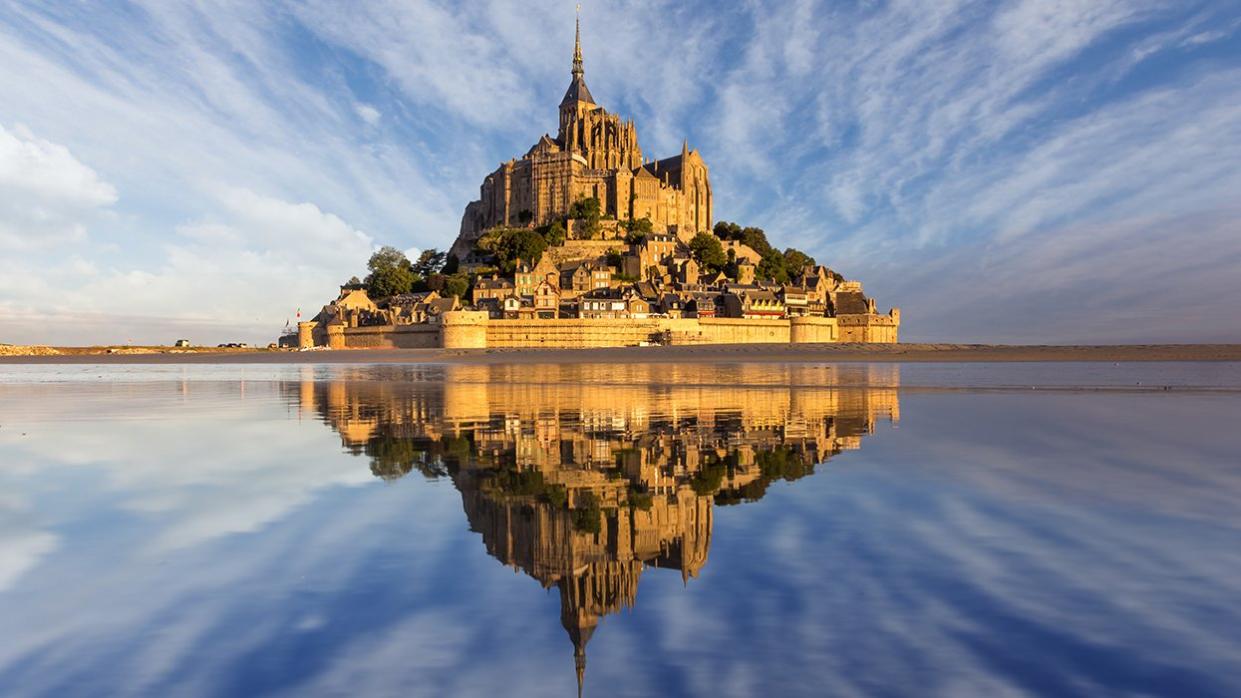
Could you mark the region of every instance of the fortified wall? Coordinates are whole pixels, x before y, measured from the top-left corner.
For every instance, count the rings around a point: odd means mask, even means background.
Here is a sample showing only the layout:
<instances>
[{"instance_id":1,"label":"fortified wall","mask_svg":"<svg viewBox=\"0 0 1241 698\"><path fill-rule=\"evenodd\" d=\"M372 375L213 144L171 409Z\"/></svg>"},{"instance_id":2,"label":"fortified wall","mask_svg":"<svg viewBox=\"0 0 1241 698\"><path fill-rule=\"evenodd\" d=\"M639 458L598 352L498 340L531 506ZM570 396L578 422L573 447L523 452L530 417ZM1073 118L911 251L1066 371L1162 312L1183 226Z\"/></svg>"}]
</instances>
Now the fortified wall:
<instances>
[{"instance_id":1,"label":"fortified wall","mask_svg":"<svg viewBox=\"0 0 1241 698\"><path fill-rule=\"evenodd\" d=\"M299 323L299 348L322 346L335 349L358 348L593 348L635 346L646 344L679 345L777 343L895 342L899 325L899 309L887 315L851 315L836 317L811 316L775 319L709 318L538 319L522 320L490 318L487 312L464 310L444 313L435 324L350 327L340 324L321 326L314 321Z\"/></svg>"}]
</instances>

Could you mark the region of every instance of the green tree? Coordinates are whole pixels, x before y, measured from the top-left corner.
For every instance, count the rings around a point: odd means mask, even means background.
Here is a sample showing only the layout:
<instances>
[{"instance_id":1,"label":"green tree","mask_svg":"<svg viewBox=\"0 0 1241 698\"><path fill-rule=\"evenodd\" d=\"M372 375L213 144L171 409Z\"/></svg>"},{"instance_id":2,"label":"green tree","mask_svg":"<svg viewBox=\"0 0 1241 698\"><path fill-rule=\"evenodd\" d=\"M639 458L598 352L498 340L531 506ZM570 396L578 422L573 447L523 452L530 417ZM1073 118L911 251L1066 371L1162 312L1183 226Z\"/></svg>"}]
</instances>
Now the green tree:
<instances>
[{"instance_id":1,"label":"green tree","mask_svg":"<svg viewBox=\"0 0 1241 698\"><path fill-rule=\"evenodd\" d=\"M735 250L731 248L727 250L727 261L722 270L726 277L734 281L738 281L739 270Z\"/></svg>"},{"instance_id":2,"label":"green tree","mask_svg":"<svg viewBox=\"0 0 1241 698\"><path fill-rule=\"evenodd\" d=\"M600 534L602 527L602 510L600 504L596 498L588 492L583 492L581 499L584 506L570 510L572 525L575 531L596 534Z\"/></svg>"},{"instance_id":3,"label":"green tree","mask_svg":"<svg viewBox=\"0 0 1241 698\"><path fill-rule=\"evenodd\" d=\"M693 256L703 271L715 272L721 269L727 264L727 258L719 239L710 233L700 232L691 239L689 247Z\"/></svg>"},{"instance_id":4,"label":"green tree","mask_svg":"<svg viewBox=\"0 0 1241 698\"><path fill-rule=\"evenodd\" d=\"M653 225L649 218L644 217L639 219L626 221L625 226L628 231L625 240L627 244L638 244L653 232Z\"/></svg>"},{"instance_id":5,"label":"green tree","mask_svg":"<svg viewBox=\"0 0 1241 698\"><path fill-rule=\"evenodd\" d=\"M468 278L464 273L459 273L451 276L447 277L444 283L442 293L445 296L455 296L459 298L465 297L468 293L470 288L470 283Z\"/></svg>"},{"instance_id":6,"label":"green tree","mask_svg":"<svg viewBox=\"0 0 1241 698\"><path fill-rule=\"evenodd\" d=\"M760 279L782 283L787 282L788 278L788 273L785 258L779 251L769 248L763 256L756 269L756 274Z\"/></svg>"},{"instance_id":7,"label":"green tree","mask_svg":"<svg viewBox=\"0 0 1241 698\"><path fill-rule=\"evenodd\" d=\"M417 278L411 264L402 251L390 246L385 246L373 254L368 262L370 273L366 279L366 287L371 297L377 299L385 298L410 291Z\"/></svg>"},{"instance_id":8,"label":"green tree","mask_svg":"<svg viewBox=\"0 0 1241 698\"><path fill-rule=\"evenodd\" d=\"M739 241L753 249L761 255L765 256L773 250L767 239L765 233L761 228L753 227L746 227L741 230Z\"/></svg>"},{"instance_id":9,"label":"green tree","mask_svg":"<svg viewBox=\"0 0 1241 698\"><path fill-rule=\"evenodd\" d=\"M458 272L460 262L456 255L449 253L446 258L442 273L447 274L453 274Z\"/></svg>"},{"instance_id":10,"label":"green tree","mask_svg":"<svg viewBox=\"0 0 1241 698\"><path fill-rule=\"evenodd\" d=\"M714 234L722 240L740 240L742 229L738 224L726 221L718 221L714 227Z\"/></svg>"},{"instance_id":11,"label":"green tree","mask_svg":"<svg viewBox=\"0 0 1241 698\"><path fill-rule=\"evenodd\" d=\"M417 262L412 265L414 272L420 276L425 277L441 272L447 260L447 253L439 252L436 248L432 248L423 251L420 255Z\"/></svg>"},{"instance_id":12,"label":"green tree","mask_svg":"<svg viewBox=\"0 0 1241 698\"><path fill-rule=\"evenodd\" d=\"M567 218L584 221L587 237L593 237L599 232L599 222L602 216L601 205L599 199L592 197L585 197L574 202L570 207Z\"/></svg>"},{"instance_id":13,"label":"green tree","mask_svg":"<svg viewBox=\"0 0 1241 698\"><path fill-rule=\"evenodd\" d=\"M417 292L433 291L438 292L442 292L448 277L444 274L433 274L420 280L414 284L413 290Z\"/></svg>"},{"instance_id":14,"label":"green tree","mask_svg":"<svg viewBox=\"0 0 1241 698\"><path fill-rule=\"evenodd\" d=\"M814 258L795 248L786 248L783 254L785 259L785 266L789 275L800 275L807 266L815 266L816 262Z\"/></svg>"},{"instance_id":15,"label":"green tree","mask_svg":"<svg viewBox=\"0 0 1241 698\"><path fill-rule=\"evenodd\" d=\"M557 220L545 226L540 231L549 247L556 247L564 244L567 236L564 225L561 221Z\"/></svg>"},{"instance_id":16,"label":"green tree","mask_svg":"<svg viewBox=\"0 0 1241 698\"><path fill-rule=\"evenodd\" d=\"M542 234L532 229L510 229L500 228L485 233L476 244L479 249L494 256L501 271L511 274L515 269L519 260L524 261L532 265L537 263L548 246L548 242Z\"/></svg>"},{"instance_id":17,"label":"green tree","mask_svg":"<svg viewBox=\"0 0 1241 698\"><path fill-rule=\"evenodd\" d=\"M548 245L546 238L532 230L518 230L512 236L508 245L510 252L510 259L515 263L520 260L532 265L537 264Z\"/></svg>"}]
</instances>

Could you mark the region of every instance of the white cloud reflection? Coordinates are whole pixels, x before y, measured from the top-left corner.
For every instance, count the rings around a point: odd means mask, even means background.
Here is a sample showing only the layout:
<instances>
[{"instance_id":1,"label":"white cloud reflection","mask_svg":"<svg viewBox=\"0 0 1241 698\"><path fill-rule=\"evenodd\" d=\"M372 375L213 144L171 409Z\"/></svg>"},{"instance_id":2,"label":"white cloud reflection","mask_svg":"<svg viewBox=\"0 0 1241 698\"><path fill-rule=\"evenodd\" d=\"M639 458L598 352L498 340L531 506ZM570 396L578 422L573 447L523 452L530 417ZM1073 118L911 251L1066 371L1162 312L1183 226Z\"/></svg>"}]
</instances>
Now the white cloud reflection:
<instances>
[{"instance_id":1,"label":"white cloud reflection","mask_svg":"<svg viewBox=\"0 0 1241 698\"><path fill-rule=\"evenodd\" d=\"M1227 695L1241 687L1241 627L1233 601L1241 592L1241 554L1233 551L1241 519L1232 503L1241 488L1233 395L1052 393L1031 394L906 393L900 429L884 429L803 481L774 485L761 502L716 509L709 564L686 588L673 571L646 570L634 611L605 617L588 649L587 694L864 695L887 693L1021 695L1103 691ZM559 625L558 597L490 558L462 515L460 495L446 482L427 483L415 475L386 486L371 478L366 459L344 454L330 428L289 410L267 383L247 382L244 397L234 385L192 381L184 398L169 384L28 388L25 417L4 413L0 474L21 499L6 500L5 530L45 532L61 539L0 594L0 686L13 695L64 694L89 684L131 694L274 692L302 693L533 694L573 689L571 645ZM7 433L13 422L22 423L27 437Z\"/></svg>"}]
</instances>

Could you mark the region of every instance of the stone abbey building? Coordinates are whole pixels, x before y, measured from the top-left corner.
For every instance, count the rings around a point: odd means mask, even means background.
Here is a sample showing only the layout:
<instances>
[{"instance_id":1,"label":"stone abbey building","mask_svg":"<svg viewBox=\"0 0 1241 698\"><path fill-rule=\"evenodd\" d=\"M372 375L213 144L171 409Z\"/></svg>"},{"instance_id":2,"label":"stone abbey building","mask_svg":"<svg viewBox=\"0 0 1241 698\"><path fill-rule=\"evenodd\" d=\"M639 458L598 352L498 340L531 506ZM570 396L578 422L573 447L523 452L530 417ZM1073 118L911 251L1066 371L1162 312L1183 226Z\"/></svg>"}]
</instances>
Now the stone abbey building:
<instances>
[{"instance_id":1,"label":"stone abbey building","mask_svg":"<svg viewBox=\"0 0 1241 698\"><path fill-rule=\"evenodd\" d=\"M773 248L762 231L714 221L714 196L706 163L685 141L678 156L657 160L644 158L634 125L598 105L584 79L579 20L569 86L559 106L559 128L555 138L545 134L520 160L509 160L484 179L478 200L468 204L448 260L465 293L426 286L371 299L359 283L342 287L340 296L283 342L305 348L577 348L651 345L897 342L901 319L898 307L883 314L857 281L848 279L797 250Z\"/></svg>"},{"instance_id":2,"label":"stone abbey building","mask_svg":"<svg viewBox=\"0 0 1241 698\"><path fill-rule=\"evenodd\" d=\"M711 230L713 201L708 168L699 153L684 143L680 154L660 160L646 160L640 147L634 122L610 113L596 102L584 79L579 19L570 83L559 106L559 129L555 139L546 134L520 159L509 160L486 177L480 189L480 199L467 205L452 253L464 259L475 241L485 230L499 226L540 225L566 217L574 201L592 197L599 201L604 215L619 221L649 219L657 230L668 230L687 242L695 233Z\"/></svg>"}]
</instances>

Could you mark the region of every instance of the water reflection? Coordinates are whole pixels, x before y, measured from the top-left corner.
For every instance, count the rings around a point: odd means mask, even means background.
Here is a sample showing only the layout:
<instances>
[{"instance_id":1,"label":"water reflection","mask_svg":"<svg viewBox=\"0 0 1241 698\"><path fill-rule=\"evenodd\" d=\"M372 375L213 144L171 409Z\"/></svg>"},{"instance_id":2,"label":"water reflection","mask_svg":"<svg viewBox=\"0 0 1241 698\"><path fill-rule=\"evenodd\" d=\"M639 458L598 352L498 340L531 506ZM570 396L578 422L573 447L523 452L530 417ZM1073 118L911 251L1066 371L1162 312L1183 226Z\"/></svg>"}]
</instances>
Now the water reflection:
<instances>
[{"instance_id":1,"label":"water reflection","mask_svg":"<svg viewBox=\"0 0 1241 698\"><path fill-rule=\"evenodd\" d=\"M415 472L429 479L449 478L460 493L471 530L480 533L489 555L559 592L562 624L572 642L580 690L589 641L603 617L634 605L641 576L646 569L677 571L686 585L707 565L715 507L760 500L773 482L799 480L841 451L858 449L879 420L899 420L898 366L816 367L691 367L631 366L619 371L584 367L458 366L402 370L378 380L372 369L326 382L307 379L281 387L303 414L314 414L335 429L348 451L369 457L371 473L385 480L397 480Z\"/></svg>"},{"instance_id":2,"label":"water reflection","mask_svg":"<svg viewBox=\"0 0 1241 698\"><path fill-rule=\"evenodd\" d=\"M1241 587L1238 392L1029 389L1075 379L1061 366L993 371L986 386L1029 384L1024 390L962 390L941 367L794 367L738 366L419 367L212 367L136 374L99 368L70 380L0 380L0 695L568 695L574 693L573 654L590 659L586 690L606 695L1241 695ZM1207 385L1218 368L1134 367L1111 383Z\"/></svg>"}]
</instances>

